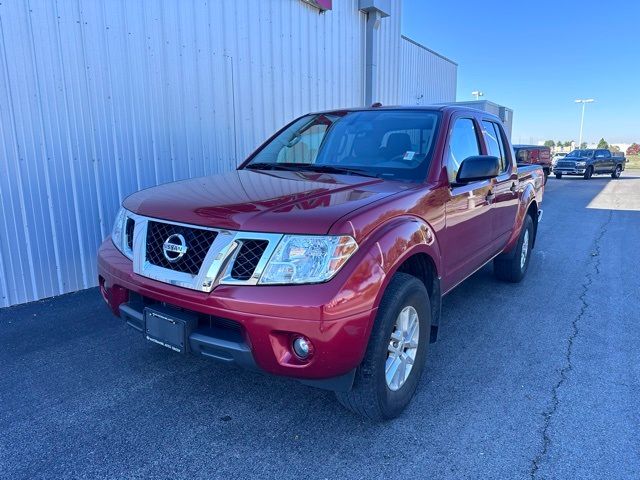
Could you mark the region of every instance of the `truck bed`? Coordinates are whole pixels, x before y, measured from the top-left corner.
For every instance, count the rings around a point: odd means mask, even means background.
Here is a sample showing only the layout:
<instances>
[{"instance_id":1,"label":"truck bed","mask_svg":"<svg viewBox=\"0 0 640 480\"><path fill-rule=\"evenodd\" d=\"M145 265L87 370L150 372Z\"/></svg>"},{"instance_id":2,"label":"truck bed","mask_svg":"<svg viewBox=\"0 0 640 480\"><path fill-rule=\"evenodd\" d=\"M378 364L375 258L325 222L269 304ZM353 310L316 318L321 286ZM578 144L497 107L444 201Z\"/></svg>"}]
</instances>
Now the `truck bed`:
<instances>
[{"instance_id":1,"label":"truck bed","mask_svg":"<svg viewBox=\"0 0 640 480\"><path fill-rule=\"evenodd\" d=\"M517 166L518 178L520 182L526 181L530 181L534 182L534 186L537 189L543 185L544 185L544 172L541 166L530 164L518 164Z\"/></svg>"}]
</instances>

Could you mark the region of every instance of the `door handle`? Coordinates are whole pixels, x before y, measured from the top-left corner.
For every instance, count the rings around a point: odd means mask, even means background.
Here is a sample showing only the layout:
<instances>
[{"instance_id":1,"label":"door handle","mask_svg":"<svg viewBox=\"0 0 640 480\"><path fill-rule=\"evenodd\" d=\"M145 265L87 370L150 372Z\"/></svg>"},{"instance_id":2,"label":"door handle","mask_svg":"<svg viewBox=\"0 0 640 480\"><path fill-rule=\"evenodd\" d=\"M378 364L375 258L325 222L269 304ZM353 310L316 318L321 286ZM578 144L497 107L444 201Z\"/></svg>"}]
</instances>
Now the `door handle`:
<instances>
[{"instance_id":1,"label":"door handle","mask_svg":"<svg viewBox=\"0 0 640 480\"><path fill-rule=\"evenodd\" d=\"M489 191L485 198L488 203L491 204L495 198L495 194L491 191Z\"/></svg>"}]
</instances>

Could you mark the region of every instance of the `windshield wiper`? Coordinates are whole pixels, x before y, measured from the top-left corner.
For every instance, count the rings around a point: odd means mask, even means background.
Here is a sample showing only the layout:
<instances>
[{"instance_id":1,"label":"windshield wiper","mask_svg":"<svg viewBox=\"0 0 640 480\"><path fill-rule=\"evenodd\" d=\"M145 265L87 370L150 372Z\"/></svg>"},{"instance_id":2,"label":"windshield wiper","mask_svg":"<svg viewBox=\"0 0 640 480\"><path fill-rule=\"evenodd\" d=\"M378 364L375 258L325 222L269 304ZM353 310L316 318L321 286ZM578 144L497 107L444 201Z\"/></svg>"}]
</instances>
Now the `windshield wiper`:
<instances>
[{"instance_id":1,"label":"windshield wiper","mask_svg":"<svg viewBox=\"0 0 640 480\"><path fill-rule=\"evenodd\" d=\"M248 169L263 170L309 171L316 172L355 175L377 178L377 176L365 170L347 167L339 167L331 165L299 163L283 163L261 162L247 164L244 168Z\"/></svg>"},{"instance_id":2,"label":"windshield wiper","mask_svg":"<svg viewBox=\"0 0 640 480\"><path fill-rule=\"evenodd\" d=\"M367 177L378 178L377 176L366 170L356 168L346 167L339 167L331 165L321 164L308 164L302 169L304 169L316 172L342 174L363 176Z\"/></svg>"},{"instance_id":3,"label":"windshield wiper","mask_svg":"<svg viewBox=\"0 0 640 480\"><path fill-rule=\"evenodd\" d=\"M286 163L259 162L258 162L254 163L251 163L245 166L244 169L267 170L289 170L293 171L300 170L297 167L298 164Z\"/></svg>"}]
</instances>

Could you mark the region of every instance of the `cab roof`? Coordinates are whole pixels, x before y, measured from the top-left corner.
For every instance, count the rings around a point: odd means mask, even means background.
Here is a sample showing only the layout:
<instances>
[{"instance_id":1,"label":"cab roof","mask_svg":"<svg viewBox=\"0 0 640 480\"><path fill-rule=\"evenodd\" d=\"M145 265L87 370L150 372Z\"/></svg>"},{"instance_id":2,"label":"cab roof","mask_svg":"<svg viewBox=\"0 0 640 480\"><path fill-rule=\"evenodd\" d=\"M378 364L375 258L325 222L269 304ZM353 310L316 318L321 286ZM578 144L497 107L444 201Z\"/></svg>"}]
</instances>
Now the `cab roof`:
<instances>
[{"instance_id":1,"label":"cab roof","mask_svg":"<svg viewBox=\"0 0 640 480\"><path fill-rule=\"evenodd\" d=\"M440 112L446 115L450 115L457 112L467 112L476 115L481 114L484 116L489 117L495 120L501 121L499 117L489 112L468 106L444 104L446 105L419 105L415 106L399 105L369 106L371 107L357 107L333 109L315 112L311 112L308 114L324 114L367 111L423 111Z\"/></svg>"}]
</instances>

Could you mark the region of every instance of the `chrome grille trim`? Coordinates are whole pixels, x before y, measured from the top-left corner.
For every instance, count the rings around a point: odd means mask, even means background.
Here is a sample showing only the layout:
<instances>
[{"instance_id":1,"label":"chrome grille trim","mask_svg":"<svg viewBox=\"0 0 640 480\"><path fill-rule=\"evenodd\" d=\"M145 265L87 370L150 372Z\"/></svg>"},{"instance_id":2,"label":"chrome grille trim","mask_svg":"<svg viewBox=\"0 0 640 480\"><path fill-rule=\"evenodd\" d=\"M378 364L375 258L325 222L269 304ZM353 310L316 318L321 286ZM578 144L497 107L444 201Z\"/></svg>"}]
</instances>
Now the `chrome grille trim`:
<instances>
[{"instance_id":1,"label":"chrome grille trim","mask_svg":"<svg viewBox=\"0 0 640 480\"><path fill-rule=\"evenodd\" d=\"M220 283L224 284L239 285L256 285L258 282L268 262L284 234L274 234L251 232L236 232L236 240L237 246L225 269L222 277ZM232 277L232 269L235 261L240 250L242 240L266 240L269 242L260 259L251 277L247 280L239 280Z\"/></svg>"},{"instance_id":2,"label":"chrome grille trim","mask_svg":"<svg viewBox=\"0 0 640 480\"><path fill-rule=\"evenodd\" d=\"M127 216L135 221L132 255L134 273L149 278L165 283L190 289L210 293L218 284L247 285L256 285L270 257L284 235L278 234L226 230L176 222L150 217L142 216L128 212ZM217 234L208 251L197 274L193 274L179 271L152 264L147 260L147 231L149 222L165 223L195 229L213 231ZM232 268L243 240L268 240L268 245L264 251L251 277L245 280L238 280L231 277Z\"/></svg>"}]
</instances>

